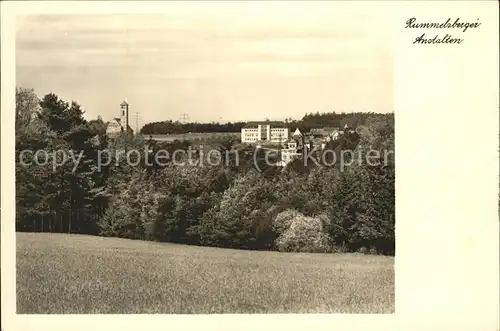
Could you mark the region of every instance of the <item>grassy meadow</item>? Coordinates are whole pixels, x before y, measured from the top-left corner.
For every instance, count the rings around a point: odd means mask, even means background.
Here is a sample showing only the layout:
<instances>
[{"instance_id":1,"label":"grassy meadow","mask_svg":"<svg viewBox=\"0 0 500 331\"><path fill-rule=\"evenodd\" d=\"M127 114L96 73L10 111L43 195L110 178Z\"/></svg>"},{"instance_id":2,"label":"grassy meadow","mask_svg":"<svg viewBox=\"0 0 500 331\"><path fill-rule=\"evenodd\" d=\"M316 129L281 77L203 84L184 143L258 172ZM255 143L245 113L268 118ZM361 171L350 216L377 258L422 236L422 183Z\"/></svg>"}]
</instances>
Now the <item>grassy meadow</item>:
<instances>
[{"instance_id":1,"label":"grassy meadow","mask_svg":"<svg viewBox=\"0 0 500 331\"><path fill-rule=\"evenodd\" d=\"M17 314L103 313L197 313L201 314L212 313L393 313L395 305L394 298L394 257L353 254L320 254L249 251L190 246L80 235L37 233L17 233Z\"/></svg>"}]
</instances>

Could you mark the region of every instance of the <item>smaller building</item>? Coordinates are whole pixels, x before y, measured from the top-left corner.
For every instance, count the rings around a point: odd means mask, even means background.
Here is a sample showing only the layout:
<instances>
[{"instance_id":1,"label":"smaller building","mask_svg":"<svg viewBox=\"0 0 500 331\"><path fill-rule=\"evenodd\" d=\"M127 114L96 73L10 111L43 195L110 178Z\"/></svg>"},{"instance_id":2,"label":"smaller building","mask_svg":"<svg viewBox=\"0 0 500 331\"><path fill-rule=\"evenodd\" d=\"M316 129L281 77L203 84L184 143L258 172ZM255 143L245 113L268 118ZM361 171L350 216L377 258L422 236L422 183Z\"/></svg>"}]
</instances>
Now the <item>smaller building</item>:
<instances>
[{"instance_id":1,"label":"smaller building","mask_svg":"<svg viewBox=\"0 0 500 331\"><path fill-rule=\"evenodd\" d=\"M301 131L297 128L296 129L292 135L292 137L297 138L303 137L302 136L302 135Z\"/></svg>"},{"instance_id":2,"label":"smaller building","mask_svg":"<svg viewBox=\"0 0 500 331\"><path fill-rule=\"evenodd\" d=\"M334 135L334 134L339 132L339 128L335 127L327 127L323 128L315 128L310 130L308 135L313 137L316 138L320 138Z\"/></svg>"},{"instance_id":3,"label":"smaller building","mask_svg":"<svg viewBox=\"0 0 500 331\"><path fill-rule=\"evenodd\" d=\"M115 118L107 124L106 133L110 138L115 138L119 136L125 132L133 135L133 131L129 124L129 104L124 100L120 105L120 117Z\"/></svg>"},{"instance_id":4,"label":"smaller building","mask_svg":"<svg viewBox=\"0 0 500 331\"><path fill-rule=\"evenodd\" d=\"M281 154L281 158L280 165L284 167L293 160L301 156L302 154L300 150L301 148L299 141L293 138L288 140L284 143L284 148L280 150Z\"/></svg>"}]
</instances>

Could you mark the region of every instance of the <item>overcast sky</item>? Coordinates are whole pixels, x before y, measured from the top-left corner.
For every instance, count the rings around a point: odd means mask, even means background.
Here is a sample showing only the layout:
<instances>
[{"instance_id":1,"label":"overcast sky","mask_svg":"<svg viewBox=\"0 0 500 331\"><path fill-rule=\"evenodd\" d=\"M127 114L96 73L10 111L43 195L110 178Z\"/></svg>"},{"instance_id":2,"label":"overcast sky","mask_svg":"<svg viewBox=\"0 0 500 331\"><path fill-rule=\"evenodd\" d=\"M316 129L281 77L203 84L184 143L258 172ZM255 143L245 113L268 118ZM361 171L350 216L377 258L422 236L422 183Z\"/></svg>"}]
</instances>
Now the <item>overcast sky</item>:
<instances>
[{"instance_id":1,"label":"overcast sky","mask_svg":"<svg viewBox=\"0 0 500 331\"><path fill-rule=\"evenodd\" d=\"M119 115L119 104L127 97L131 113L139 112L142 123L172 119L177 121L182 113L188 113L190 121L224 121L300 118L307 112L326 111L363 111L388 112L393 110L393 60L389 33L376 17L344 15L337 14L331 2L313 6L304 1L291 5L278 2L257 6L250 3L206 4L189 2L173 5L169 13L158 15L84 15L32 16L19 18L17 26L17 86L33 87L39 96L52 91L67 101L76 100L85 108L89 119L101 116L106 120Z\"/></svg>"}]
</instances>

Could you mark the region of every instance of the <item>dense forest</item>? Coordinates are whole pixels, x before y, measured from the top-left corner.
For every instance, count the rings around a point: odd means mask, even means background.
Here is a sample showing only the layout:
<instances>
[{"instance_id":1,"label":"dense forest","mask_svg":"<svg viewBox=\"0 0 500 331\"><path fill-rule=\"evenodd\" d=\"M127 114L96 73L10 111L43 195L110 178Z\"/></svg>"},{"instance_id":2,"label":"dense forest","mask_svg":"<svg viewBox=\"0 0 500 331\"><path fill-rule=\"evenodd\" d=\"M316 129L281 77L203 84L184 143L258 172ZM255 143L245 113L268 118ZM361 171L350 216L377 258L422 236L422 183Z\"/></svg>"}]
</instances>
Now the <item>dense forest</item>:
<instances>
[{"instance_id":1,"label":"dense forest","mask_svg":"<svg viewBox=\"0 0 500 331\"><path fill-rule=\"evenodd\" d=\"M365 122L368 118L383 117L384 115L373 113L362 112L352 113L337 113L333 112L329 113L317 113L305 114L301 120L294 120L290 118L286 118L283 122L289 127L293 129L298 128L303 132L307 132L311 129L315 128L334 127L342 128L346 123L351 127L355 127ZM141 128L140 132L146 135L165 134L198 133L207 133L226 132L239 133L246 124L245 122L225 123L181 123L177 121L170 121L148 123Z\"/></svg>"},{"instance_id":2,"label":"dense forest","mask_svg":"<svg viewBox=\"0 0 500 331\"><path fill-rule=\"evenodd\" d=\"M316 162L336 156L338 160L345 150L353 151L359 154L378 151L377 160L382 161L384 151L394 151L394 116L367 113L345 114L309 114L296 124L302 128L313 127L338 126L345 120L351 120L358 129L354 134L347 133L329 144L323 152L311 153L307 163L297 159L284 169L267 163L262 151L225 137L210 146L219 151L224 162L214 165L186 164L180 166L169 156L163 164L153 161L159 151L193 150L200 158L202 151L187 141L160 142L129 136L111 140L105 135L106 125L101 118L86 121L82 109L76 102L69 103L50 93L39 99L31 89L18 88L16 94L16 231L76 233L229 248L309 252L358 252L395 254L395 187L394 156L379 163L355 162L352 156L347 167L337 162ZM186 129L170 122L166 126L150 124L143 133L162 133L154 130ZM149 151L143 158L137 157L131 161L119 156L122 150ZM77 167L72 162L61 162L65 154L81 156ZM34 163L37 151L45 151L47 162ZM241 122L225 128L234 131ZM205 124L205 130L215 127Z\"/></svg>"}]
</instances>

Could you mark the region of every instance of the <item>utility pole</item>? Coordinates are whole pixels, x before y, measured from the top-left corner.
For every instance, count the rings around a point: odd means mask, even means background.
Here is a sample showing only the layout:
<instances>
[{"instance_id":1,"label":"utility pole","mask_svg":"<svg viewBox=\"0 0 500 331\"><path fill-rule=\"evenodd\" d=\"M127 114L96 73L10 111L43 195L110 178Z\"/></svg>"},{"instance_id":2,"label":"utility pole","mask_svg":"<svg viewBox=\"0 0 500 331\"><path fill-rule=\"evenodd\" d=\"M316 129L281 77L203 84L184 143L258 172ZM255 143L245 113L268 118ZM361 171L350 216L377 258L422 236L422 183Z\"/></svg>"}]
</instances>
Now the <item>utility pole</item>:
<instances>
[{"instance_id":1,"label":"utility pole","mask_svg":"<svg viewBox=\"0 0 500 331\"><path fill-rule=\"evenodd\" d=\"M139 114L140 113L136 112L136 133L138 136L139 132Z\"/></svg>"},{"instance_id":2,"label":"utility pole","mask_svg":"<svg viewBox=\"0 0 500 331\"><path fill-rule=\"evenodd\" d=\"M138 135L139 133L139 119L140 117L139 112L135 112L134 114L135 122L135 134Z\"/></svg>"}]
</instances>

